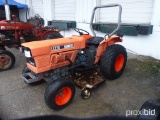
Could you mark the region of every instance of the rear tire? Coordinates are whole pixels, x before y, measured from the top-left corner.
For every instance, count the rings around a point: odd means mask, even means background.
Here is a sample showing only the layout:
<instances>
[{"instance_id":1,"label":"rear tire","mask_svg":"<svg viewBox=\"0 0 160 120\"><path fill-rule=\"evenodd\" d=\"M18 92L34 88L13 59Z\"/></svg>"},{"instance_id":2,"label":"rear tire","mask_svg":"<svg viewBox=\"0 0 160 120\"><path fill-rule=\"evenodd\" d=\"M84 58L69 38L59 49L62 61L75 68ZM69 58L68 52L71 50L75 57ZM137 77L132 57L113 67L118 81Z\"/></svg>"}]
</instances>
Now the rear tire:
<instances>
[{"instance_id":1,"label":"rear tire","mask_svg":"<svg viewBox=\"0 0 160 120\"><path fill-rule=\"evenodd\" d=\"M45 39L46 40L52 39L63 38L63 36L58 32L55 32L48 34Z\"/></svg>"},{"instance_id":2,"label":"rear tire","mask_svg":"<svg viewBox=\"0 0 160 120\"><path fill-rule=\"evenodd\" d=\"M0 71L3 71L11 69L14 65L15 63L15 57L10 51L4 50L0 50Z\"/></svg>"},{"instance_id":3,"label":"rear tire","mask_svg":"<svg viewBox=\"0 0 160 120\"><path fill-rule=\"evenodd\" d=\"M100 62L100 66L102 74L108 79L112 80L117 78L120 77L123 72L126 65L127 58L127 54L126 50L123 46L116 44L109 46L102 56L101 55Z\"/></svg>"},{"instance_id":4,"label":"rear tire","mask_svg":"<svg viewBox=\"0 0 160 120\"><path fill-rule=\"evenodd\" d=\"M54 110L60 110L64 108L71 103L72 100L74 96L75 92L75 86L73 82L65 78L60 78L56 80L51 83L47 88L45 92L45 102L48 107Z\"/></svg>"}]
</instances>

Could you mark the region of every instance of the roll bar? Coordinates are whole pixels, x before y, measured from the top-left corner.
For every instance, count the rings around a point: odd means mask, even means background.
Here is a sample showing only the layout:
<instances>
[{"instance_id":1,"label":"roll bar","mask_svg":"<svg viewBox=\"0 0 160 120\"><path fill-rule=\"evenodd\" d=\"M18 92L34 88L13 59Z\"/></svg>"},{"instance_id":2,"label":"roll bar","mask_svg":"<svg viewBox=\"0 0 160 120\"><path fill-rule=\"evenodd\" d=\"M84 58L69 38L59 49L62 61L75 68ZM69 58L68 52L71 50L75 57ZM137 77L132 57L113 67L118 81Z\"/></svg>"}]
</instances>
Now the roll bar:
<instances>
[{"instance_id":1,"label":"roll bar","mask_svg":"<svg viewBox=\"0 0 160 120\"><path fill-rule=\"evenodd\" d=\"M102 8L113 7L117 7L118 6L119 7L118 20L118 24L117 22L118 25L116 29L111 32L108 36L109 37L110 37L119 30L119 29L121 25L121 20L122 6L119 4L109 4L107 5L97 6L93 9L90 23L90 28L94 36L96 36L96 34L94 30L93 29L93 21L96 9L98 8Z\"/></svg>"}]
</instances>

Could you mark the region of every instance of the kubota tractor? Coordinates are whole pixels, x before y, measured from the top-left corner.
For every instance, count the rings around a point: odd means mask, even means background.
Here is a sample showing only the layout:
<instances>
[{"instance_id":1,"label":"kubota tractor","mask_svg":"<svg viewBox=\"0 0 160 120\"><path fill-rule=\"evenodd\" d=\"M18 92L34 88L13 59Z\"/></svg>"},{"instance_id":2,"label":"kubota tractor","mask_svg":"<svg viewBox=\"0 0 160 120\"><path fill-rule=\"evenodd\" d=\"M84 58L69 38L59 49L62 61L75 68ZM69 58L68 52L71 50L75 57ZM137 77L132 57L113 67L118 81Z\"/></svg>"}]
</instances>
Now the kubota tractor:
<instances>
[{"instance_id":1,"label":"kubota tractor","mask_svg":"<svg viewBox=\"0 0 160 120\"><path fill-rule=\"evenodd\" d=\"M12 68L15 62L15 58L13 54L9 51L6 50L5 47L11 48L13 47L17 48L21 46L21 43L26 42L38 40L50 39L55 38L60 38L63 36L59 33L58 29L57 31L54 27L47 27L49 26L43 27L43 26L41 22L41 19L37 14L34 19L38 22L38 27L35 25L31 23L23 22L17 22L16 20L16 16L13 15L13 17L14 21L0 21L0 71L8 70L8 69Z\"/></svg>"},{"instance_id":2,"label":"kubota tractor","mask_svg":"<svg viewBox=\"0 0 160 120\"><path fill-rule=\"evenodd\" d=\"M111 5L98 6L94 8L91 19L90 26L92 32L94 36L90 35L87 31L80 29L76 28L75 31L79 33L79 35L74 35L70 37L41 41L37 41L25 43L22 44L22 49L24 53L27 60L27 66L23 69L22 73L22 77L25 82L29 84L37 83L39 81L44 80L50 83L45 92L45 101L48 107L55 110L59 110L67 106L72 100L74 96L75 92L75 84L82 87L82 91L81 96L84 98L88 98L90 95L90 89L97 87L99 84L104 82L105 80L100 77L98 77L97 73L101 73L106 78L112 80L120 77L124 70L126 64L127 58L127 53L125 48L120 45L114 43L122 42L121 36L111 36L119 30L121 23L121 13L122 9L121 5L117 4L109 4ZM118 25L116 29L112 33L108 34L104 37L97 37L94 32L92 28L95 11L98 8L104 8L106 7L119 7L118 21ZM81 74L85 74L92 70L96 71L94 75L90 78L86 80L79 79L76 77L81 77ZM89 76L89 74L86 75Z\"/></svg>"}]
</instances>

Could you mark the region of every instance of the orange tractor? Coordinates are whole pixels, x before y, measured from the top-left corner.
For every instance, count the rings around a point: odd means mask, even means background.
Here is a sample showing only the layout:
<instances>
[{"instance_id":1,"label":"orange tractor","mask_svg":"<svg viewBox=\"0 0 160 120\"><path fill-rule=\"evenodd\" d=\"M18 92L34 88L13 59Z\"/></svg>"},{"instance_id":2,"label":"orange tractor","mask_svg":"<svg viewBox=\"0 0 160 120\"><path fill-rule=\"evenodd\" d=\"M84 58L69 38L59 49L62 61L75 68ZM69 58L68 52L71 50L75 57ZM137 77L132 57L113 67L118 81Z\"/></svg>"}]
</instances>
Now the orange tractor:
<instances>
[{"instance_id":1,"label":"orange tractor","mask_svg":"<svg viewBox=\"0 0 160 120\"><path fill-rule=\"evenodd\" d=\"M48 107L55 110L59 110L67 106L72 100L74 96L75 92L75 84L82 87L82 91L81 95L83 98L87 98L91 95L90 89L97 87L99 84L104 82L106 80L98 78L97 71L102 74L105 78L113 80L120 77L124 70L126 64L127 58L127 53L125 48L118 44L114 44L117 42L122 42L121 36L111 36L119 30L121 23L121 13L122 9L121 5L117 4L109 4L111 5L98 6L94 8L91 19L90 26L92 32L94 36L90 35L87 31L80 29L76 28L75 31L79 33L79 35L74 35L70 37L41 41L37 41L25 43L22 44L22 49L24 53L27 60L27 66L23 69L22 73L22 77L25 82L29 84L36 83L42 79L50 83L45 92L45 101ZM94 32L92 28L95 11L98 8L104 8L106 7L119 7L118 21L118 25L116 29L112 33L108 34L104 37L97 37ZM86 80L78 79L83 73L87 73L87 76L89 76L88 71L94 71L94 69L96 74L90 78Z\"/></svg>"}]
</instances>

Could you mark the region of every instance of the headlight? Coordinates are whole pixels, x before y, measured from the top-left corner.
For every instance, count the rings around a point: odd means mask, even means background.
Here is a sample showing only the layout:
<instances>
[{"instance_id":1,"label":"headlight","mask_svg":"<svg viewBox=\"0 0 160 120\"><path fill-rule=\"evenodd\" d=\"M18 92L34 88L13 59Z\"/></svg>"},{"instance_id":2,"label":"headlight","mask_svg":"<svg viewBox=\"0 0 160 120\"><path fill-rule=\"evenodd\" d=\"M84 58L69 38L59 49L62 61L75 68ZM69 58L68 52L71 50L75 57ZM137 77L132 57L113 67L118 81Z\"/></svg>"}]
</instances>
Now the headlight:
<instances>
[{"instance_id":1,"label":"headlight","mask_svg":"<svg viewBox=\"0 0 160 120\"><path fill-rule=\"evenodd\" d=\"M30 58L31 56L31 52L28 50L24 50L25 57L26 57Z\"/></svg>"}]
</instances>

